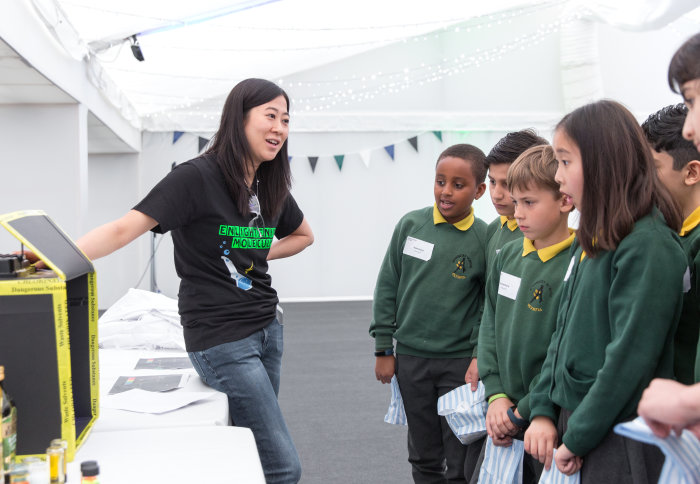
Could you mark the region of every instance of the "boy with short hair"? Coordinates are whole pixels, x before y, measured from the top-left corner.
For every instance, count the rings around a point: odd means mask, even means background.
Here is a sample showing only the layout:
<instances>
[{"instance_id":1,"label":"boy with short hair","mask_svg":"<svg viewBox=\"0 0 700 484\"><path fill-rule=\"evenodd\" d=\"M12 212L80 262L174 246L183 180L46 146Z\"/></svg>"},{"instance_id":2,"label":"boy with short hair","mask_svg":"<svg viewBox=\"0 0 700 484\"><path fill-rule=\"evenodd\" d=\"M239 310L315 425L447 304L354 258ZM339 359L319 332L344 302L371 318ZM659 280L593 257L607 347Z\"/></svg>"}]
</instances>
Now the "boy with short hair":
<instances>
[{"instance_id":1,"label":"boy with short hair","mask_svg":"<svg viewBox=\"0 0 700 484\"><path fill-rule=\"evenodd\" d=\"M688 110L684 104L668 106L649 116L642 126L650 146L659 178L680 206L684 220L680 235L682 246L687 256L690 270L690 289L684 296L683 308L674 343L674 371L676 379L681 383L688 384L700 381L700 375L696 368L696 353L698 345L700 318L700 297L698 291L700 284L700 211L700 155L692 142L683 138L682 131Z\"/></svg>"},{"instance_id":2,"label":"boy with short hair","mask_svg":"<svg viewBox=\"0 0 700 484\"><path fill-rule=\"evenodd\" d=\"M489 224L487 231L488 249L487 261L490 262L495 254L508 242L514 240L522 240L523 234L518 228L517 222L514 216L514 207L506 183L506 177L509 167L524 151L533 146L550 144L545 139L537 135L533 129L525 129L509 133L497 142L486 157L485 161L488 168L488 185L491 199L499 217Z\"/></svg>"},{"instance_id":3,"label":"boy with short hair","mask_svg":"<svg viewBox=\"0 0 700 484\"><path fill-rule=\"evenodd\" d=\"M475 350L482 310L486 263L485 259L486 223L475 217L472 202L484 193L486 169L483 152L474 145L458 144L448 148L438 157L434 187L435 205L407 213L397 224L379 272L375 290L370 335L375 338L376 378L387 384L396 373L407 417L409 458L415 483L440 482L464 482L463 470L469 446L463 446L450 429L444 417L437 415L437 401L439 397L464 384L467 371L476 372ZM396 359L393 348L394 338L396 342Z\"/></svg>"},{"instance_id":4,"label":"boy with short hair","mask_svg":"<svg viewBox=\"0 0 700 484\"><path fill-rule=\"evenodd\" d=\"M509 446L515 436L520 438L530 419L529 390L537 381L556 323L562 283L569 263L568 250L574 239L574 231L568 228L568 216L573 207L570 199L562 195L554 178L557 170L557 162L552 148L546 144L527 149L508 169L507 186L514 204L514 215L524 236L522 241L512 241L506 244L494 258L488 269L485 303L478 341L478 369L485 387L485 394L489 404L486 419L487 433L495 445ZM527 454L523 466L523 482L537 482L543 466Z\"/></svg>"}]
</instances>

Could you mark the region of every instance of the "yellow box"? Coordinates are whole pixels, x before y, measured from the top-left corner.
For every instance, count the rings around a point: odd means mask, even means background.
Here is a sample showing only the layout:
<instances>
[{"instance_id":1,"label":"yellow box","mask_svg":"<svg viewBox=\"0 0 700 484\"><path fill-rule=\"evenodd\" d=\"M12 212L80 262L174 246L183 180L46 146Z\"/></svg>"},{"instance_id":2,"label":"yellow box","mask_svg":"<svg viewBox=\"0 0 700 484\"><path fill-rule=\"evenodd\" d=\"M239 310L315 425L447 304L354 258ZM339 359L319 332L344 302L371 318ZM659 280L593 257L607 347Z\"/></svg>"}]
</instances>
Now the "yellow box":
<instances>
[{"instance_id":1,"label":"yellow box","mask_svg":"<svg viewBox=\"0 0 700 484\"><path fill-rule=\"evenodd\" d=\"M96 279L92 263L60 228L43 211L21 211L0 216L0 224L40 258L51 269L22 277L12 278L0 278L0 365L6 366L5 388L15 401L18 409L17 454L19 459L32 455L44 454L52 439L60 438L68 441L67 458L71 462L76 451L87 436L99 414L99 387Z\"/></svg>"}]
</instances>

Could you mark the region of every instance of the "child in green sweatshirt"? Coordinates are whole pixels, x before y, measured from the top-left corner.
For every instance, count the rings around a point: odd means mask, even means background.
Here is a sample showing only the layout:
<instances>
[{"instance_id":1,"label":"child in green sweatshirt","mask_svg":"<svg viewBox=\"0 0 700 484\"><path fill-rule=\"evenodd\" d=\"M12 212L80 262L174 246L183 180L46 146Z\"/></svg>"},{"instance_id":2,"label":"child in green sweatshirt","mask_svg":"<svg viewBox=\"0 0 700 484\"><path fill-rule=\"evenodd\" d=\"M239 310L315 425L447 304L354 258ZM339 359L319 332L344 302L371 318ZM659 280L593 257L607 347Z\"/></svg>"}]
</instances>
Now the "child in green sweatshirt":
<instances>
[{"instance_id":1,"label":"child in green sweatshirt","mask_svg":"<svg viewBox=\"0 0 700 484\"><path fill-rule=\"evenodd\" d=\"M559 471L569 475L581 470L581 483L620 482L657 482L663 463L663 455L657 448L613 433L613 425L633 418L643 390L653 378L673 375L673 341L682 306L684 274L688 264L677 234L681 227L681 215L671 196L656 176L654 163L642 130L632 114L619 103L606 100L586 105L566 115L556 127L553 145L559 163L556 178L563 193L571 197L581 216L568 267L565 274L556 327L537 383L530 391L530 424L524 438L525 450L550 468L553 448L560 442L554 459Z\"/></svg>"},{"instance_id":2,"label":"child in green sweatshirt","mask_svg":"<svg viewBox=\"0 0 700 484\"><path fill-rule=\"evenodd\" d=\"M673 430L680 433L683 428L688 429L700 438L700 382L687 386L669 379L655 379L645 391L637 410L657 436L666 437ZM685 139L691 141L696 148L700 148L700 32L689 38L675 53L670 63L668 73L668 82L673 91L681 94L688 111L684 121L682 134ZM695 381L700 381L698 369L700 365L700 356L696 360ZM686 221L693 218L692 214Z\"/></svg>"},{"instance_id":3,"label":"child in green sweatshirt","mask_svg":"<svg viewBox=\"0 0 700 484\"><path fill-rule=\"evenodd\" d=\"M682 131L688 110L685 105L679 104L666 107L651 115L642 125L653 156L659 178L680 206L684 220L680 233L681 242L688 258L689 271L689 287L684 297L683 309L676 334L674 348L674 373L677 380L685 385L699 381L695 372L700 322L700 236L700 160L700 155L691 141L683 138Z\"/></svg>"},{"instance_id":4,"label":"child in green sweatshirt","mask_svg":"<svg viewBox=\"0 0 700 484\"><path fill-rule=\"evenodd\" d=\"M529 148L538 145L548 145L547 140L537 135L533 129L524 129L519 131L510 132L496 143L486 157L485 161L488 168L488 174L487 183L491 200L499 216L488 225L487 232L487 262L491 262L493 258L507 242L514 240L522 240L523 234L518 228L517 221L514 216L514 206L506 182L507 172L512 163L525 151Z\"/></svg>"},{"instance_id":5,"label":"child in green sweatshirt","mask_svg":"<svg viewBox=\"0 0 700 484\"><path fill-rule=\"evenodd\" d=\"M407 213L397 224L378 275L373 304L373 319L370 326L370 335L375 338L375 377L383 383L390 383L392 376L396 374L407 418L409 459L415 482L464 482L465 459L478 459L478 449L468 455L469 449L460 442L450 429L444 417L437 415L437 398L469 381L478 381L475 356L479 322L482 314L486 264L485 257L486 223L474 216L472 202L484 193L486 168L483 151L471 145L459 144L446 149L438 158L434 184L435 205ZM396 359L392 341L396 339Z\"/></svg>"},{"instance_id":6,"label":"child in green sweatshirt","mask_svg":"<svg viewBox=\"0 0 700 484\"><path fill-rule=\"evenodd\" d=\"M569 197L563 196L554 177L558 166L552 146L540 145L527 150L511 165L507 175L507 186L515 208L514 215L524 236L523 241L513 241L504 245L488 268L484 310L478 339L478 368L489 404L486 419L487 434L495 445L510 446L513 438L521 438L530 418L529 389L536 384L555 326L563 278L569 262L569 250L574 238L573 230L568 228L568 214L573 208ZM535 459L526 454L523 467L523 484L538 482L543 466Z\"/></svg>"}]
</instances>

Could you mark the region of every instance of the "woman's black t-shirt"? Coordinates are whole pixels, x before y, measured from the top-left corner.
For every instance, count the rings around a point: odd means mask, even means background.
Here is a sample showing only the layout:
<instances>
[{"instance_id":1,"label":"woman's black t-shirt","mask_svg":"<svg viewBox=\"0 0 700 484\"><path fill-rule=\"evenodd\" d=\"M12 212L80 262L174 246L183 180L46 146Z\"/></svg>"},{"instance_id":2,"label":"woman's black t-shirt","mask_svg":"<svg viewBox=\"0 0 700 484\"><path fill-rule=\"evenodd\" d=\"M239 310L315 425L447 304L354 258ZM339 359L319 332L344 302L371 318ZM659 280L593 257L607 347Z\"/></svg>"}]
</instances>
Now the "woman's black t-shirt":
<instances>
[{"instance_id":1,"label":"woman's black t-shirt","mask_svg":"<svg viewBox=\"0 0 700 484\"><path fill-rule=\"evenodd\" d=\"M155 219L160 224L152 230L157 233L172 231L176 272L181 279L179 293L179 308L187 351L200 351L221 344L245 338L269 324L274 318L278 300L276 292L272 287L266 258L274 236L280 239L294 232L303 221L303 215L290 193L287 197L280 214L262 225L259 218L249 228L253 215L241 215L230 195L222 173L213 155L205 155L179 165L154 187L150 192L134 209ZM265 193L258 193L258 199L264 199Z\"/></svg>"}]
</instances>

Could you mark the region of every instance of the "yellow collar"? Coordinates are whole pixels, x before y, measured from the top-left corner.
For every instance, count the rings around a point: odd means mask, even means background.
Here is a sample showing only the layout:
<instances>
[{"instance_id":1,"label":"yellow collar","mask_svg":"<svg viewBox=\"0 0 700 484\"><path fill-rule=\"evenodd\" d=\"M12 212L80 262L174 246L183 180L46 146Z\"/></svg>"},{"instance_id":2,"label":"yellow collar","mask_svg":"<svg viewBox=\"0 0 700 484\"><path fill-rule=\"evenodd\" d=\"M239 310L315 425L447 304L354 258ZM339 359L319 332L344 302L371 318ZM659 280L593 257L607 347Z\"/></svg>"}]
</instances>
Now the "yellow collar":
<instances>
[{"instance_id":1,"label":"yellow collar","mask_svg":"<svg viewBox=\"0 0 700 484\"><path fill-rule=\"evenodd\" d=\"M516 219L515 218L509 219L508 217L504 216L500 216L500 223L502 228L506 223L508 228L508 229L512 232L518 229L518 224Z\"/></svg>"},{"instance_id":2,"label":"yellow collar","mask_svg":"<svg viewBox=\"0 0 700 484\"><path fill-rule=\"evenodd\" d=\"M679 234L681 236L685 236L697 226L700 222L700 205L689 215L687 219L684 220L683 225Z\"/></svg>"},{"instance_id":3,"label":"yellow collar","mask_svg":"<svg viewBox=\"0 0 700 484\"><path fill-rule=\"evenodd\" d=\"M474 208L473 205L470 209L469 215L463 219L453 224L452 225L461 231L465 231L469 229L473 224L475 219L474 214ZM442 215L437 207L437 204L434 204L433 211L433 216L434 224L437 225L441 223L448 223Z\"/></svg>"},{"instance_id":4,"label":"yellow collar","mask_svg":"<svg viewBox=\"0 0 700 484\"><path fill-rule=\"evenodd\" d=\"M560 242L542 249L536 249L532 240L525 238L523 240L523 251L522 256L524 257L531 253L536 251L538 256L542 262L546 262L554 257L562 251L570 247L572 244L575 237L575 231L569 227L569 237L566 239Z\"/></svg>"}]
</instances>

